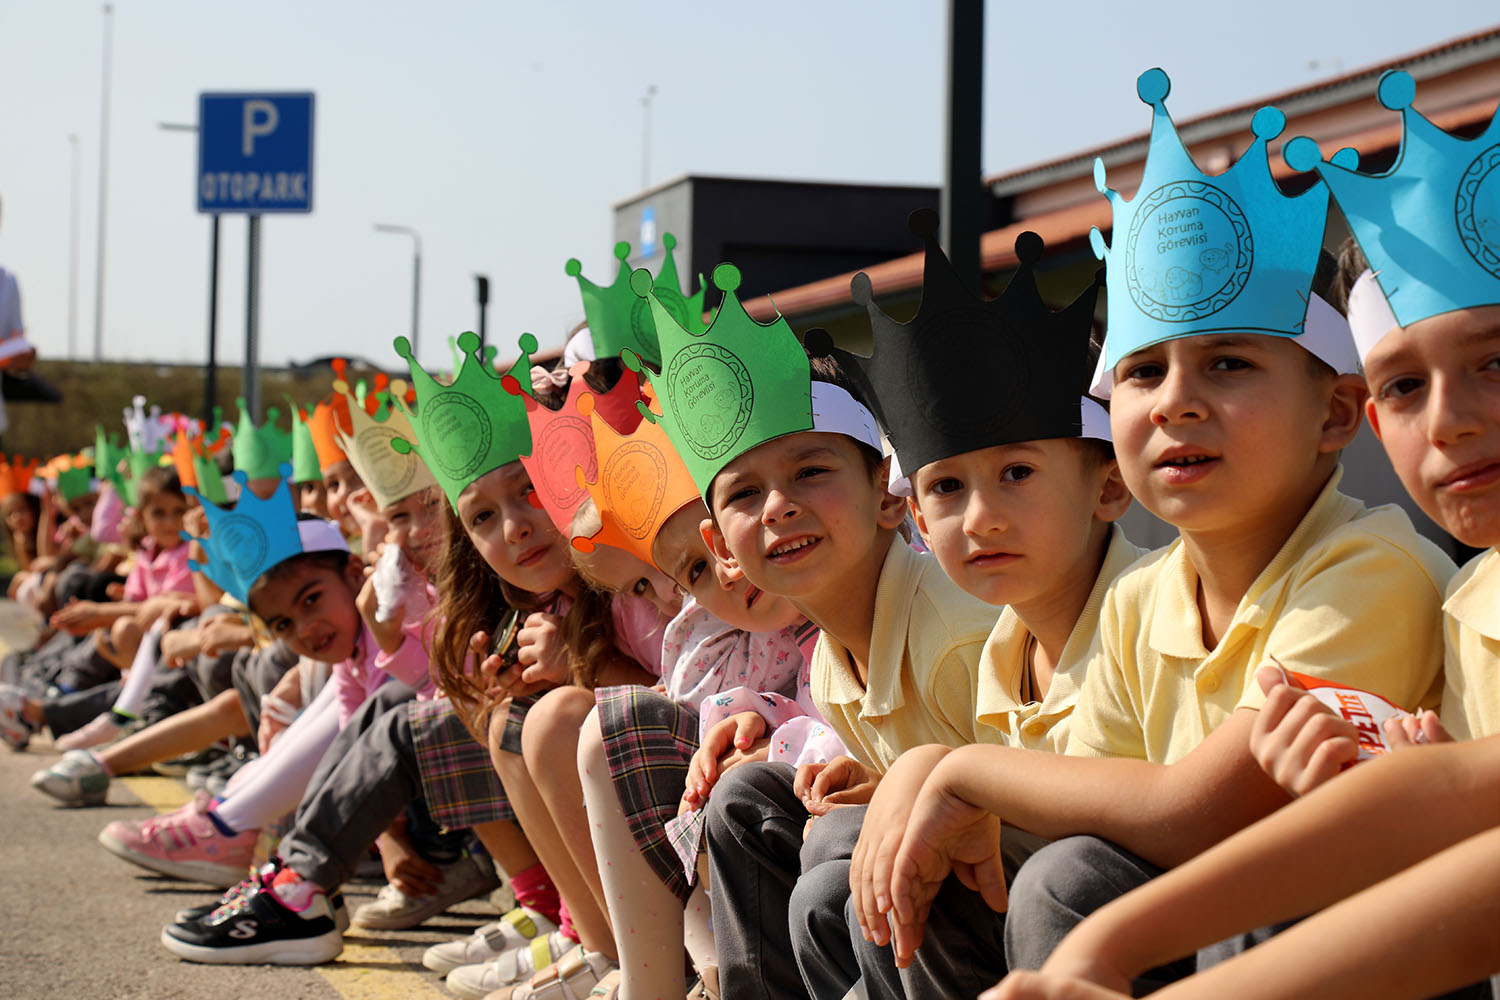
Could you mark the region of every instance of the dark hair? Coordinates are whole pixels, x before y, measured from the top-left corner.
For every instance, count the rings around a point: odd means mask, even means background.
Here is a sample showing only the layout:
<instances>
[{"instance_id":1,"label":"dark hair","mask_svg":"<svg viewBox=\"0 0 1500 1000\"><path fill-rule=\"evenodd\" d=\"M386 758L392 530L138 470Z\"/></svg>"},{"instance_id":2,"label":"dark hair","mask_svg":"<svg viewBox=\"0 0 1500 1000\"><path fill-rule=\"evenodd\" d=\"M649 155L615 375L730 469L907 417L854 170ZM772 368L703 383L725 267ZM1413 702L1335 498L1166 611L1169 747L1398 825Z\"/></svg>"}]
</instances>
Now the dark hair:
<instances>
[{"instance_id":1,"label":"dark hair","mask_svg":"<svg viewBox=\"0 0 1500 1000\"><path fill-rule=\"evenodd\" d=\"M31 532L20 535L7 531L18 565L23 569L29 566L31 562L37 558L39 547L37 533L40 528L41 506L40 498L33 494L24 492L8 495L0 503L0 511L6 516L21 508L29 509L33 517L33 528Z\"/></svg>"},{"instance_id":2,"label":"dark hair","mask_svg":"<svg viewBox=\"0 0 1500 1000\"><path fill-rule=\"evenodd\" d=\"M1364 254L1353 237L1349 237L1341 244L1335 261L1325 250L1322 256L1333 262L1329 279L1323 297L1340 312L1347 315L1348 297L1355 283L1369 266ZM1323 259L1320 259L1320 273L1323 269Z\"/></svg>"},{"instance_id":3,"label":"dark hair","mask_svg":"<svg viewBox=\"0 0 1500 1000\"><path fill-rule=\"evenodd\" d=\"M159 495L165 494L173 496L186 502L187 498L182 488L176 469L171 466L158 466L147 469L135 484L136 500L135 506L138 511L142 510Z\"/></svg>"},{"instance_id":4,"label":"dark hair","mask_svg":"<svg viewBox=\"0 0 1500 1000\"><path fill-rule=\"evenodd\" d=\"M1084 456L1085 461L1093 467L1105 464L1116 459L1116 452L1112 442L1094 438L1086 438L1081 437L1064 439L1071 442L1074 448Z\"/></svg>"},{"instance_id":5,"label":"dark hair","mask_svg":"<svg viewBox=\"0 0 1500 1000\"><path fill-rule=\"evenodd\" d=\"M258 593L272 583L305 569L321 569L336 573L342 573L349 563L352 554L344 550L325 550L294 555L274 565L257 578L248 591L249 602L253 605Z\"/></svg>"},{"instance_id":6,"label":"dark hair","mask_svg":"<svg viewBox=\"0 0 1500 1000\"><path fill-rule=\"evenodd\" d=\"M854 400L873 412L871 401L865 395L863 389L842 367L833 355L817 357L809 357L810 377L811 381L835 385L847 391ZM884 459L879 451L862 443L856 442L867 469L867 474L873 475Z\"/></svg>"}]
</instances>

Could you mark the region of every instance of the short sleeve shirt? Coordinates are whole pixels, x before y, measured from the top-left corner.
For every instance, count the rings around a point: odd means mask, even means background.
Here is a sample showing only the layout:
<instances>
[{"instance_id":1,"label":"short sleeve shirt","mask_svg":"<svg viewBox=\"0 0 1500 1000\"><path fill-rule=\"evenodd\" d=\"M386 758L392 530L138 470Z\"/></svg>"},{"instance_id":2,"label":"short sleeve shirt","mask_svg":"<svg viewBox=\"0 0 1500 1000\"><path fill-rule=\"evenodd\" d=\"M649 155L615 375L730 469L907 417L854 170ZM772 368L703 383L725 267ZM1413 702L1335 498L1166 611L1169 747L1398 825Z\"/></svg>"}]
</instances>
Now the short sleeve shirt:
<instances>
[{"instance_id":1,"label":"short sleeve shirt","mask_svg":"<svg viewBox=\"0 0 1500 1000\"><path fill-rule=\"evenodd\" d=\"M1470 561L1452 580L1445 604L1445 683L1439 717L1447 731L1457 739L1481 738L1500 732L1500 555L1493 548Z\"/></svg>"}]
</instances>

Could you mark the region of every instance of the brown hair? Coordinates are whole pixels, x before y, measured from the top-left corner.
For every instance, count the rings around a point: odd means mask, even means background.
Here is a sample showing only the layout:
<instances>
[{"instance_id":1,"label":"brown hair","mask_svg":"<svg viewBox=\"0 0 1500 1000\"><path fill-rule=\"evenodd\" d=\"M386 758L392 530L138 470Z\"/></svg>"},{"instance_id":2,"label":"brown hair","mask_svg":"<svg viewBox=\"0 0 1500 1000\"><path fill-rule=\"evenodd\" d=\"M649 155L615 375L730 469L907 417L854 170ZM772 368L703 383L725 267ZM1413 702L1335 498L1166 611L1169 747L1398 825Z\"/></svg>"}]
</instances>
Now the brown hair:
<instances>
[{"instance_id":1,"label":"brown hair","mask_svg":"<svg viewBox=\"0 0 1500 1000\"><path fill-rule=\"evenodd\" d=\"M170 466L153 466L144 472L135 486L137 511L143 510L157 495L166 494L187 501L186 495L183 491L176 469Z\"/></svg>"}]
</instances>

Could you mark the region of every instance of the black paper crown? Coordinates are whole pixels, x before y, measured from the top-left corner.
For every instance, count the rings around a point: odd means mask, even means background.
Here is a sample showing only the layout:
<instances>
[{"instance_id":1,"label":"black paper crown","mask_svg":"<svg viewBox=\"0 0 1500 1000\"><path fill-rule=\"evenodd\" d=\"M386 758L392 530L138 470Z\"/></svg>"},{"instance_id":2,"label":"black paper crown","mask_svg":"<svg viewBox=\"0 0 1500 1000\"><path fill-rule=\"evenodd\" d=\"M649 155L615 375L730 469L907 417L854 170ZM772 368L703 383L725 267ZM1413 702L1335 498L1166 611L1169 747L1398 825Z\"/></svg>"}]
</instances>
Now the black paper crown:
<instances>
[{"instance_id":1,"label":"black paper crown","mask_svg":"<svg viewBox=\"0 0 1500 1000\"><path fill-rule=\"evenodd\" d=\"M825 331L810 331L806 338L810 355L833 355L866 393L907 474L940 459L992 446L1036 440L1082 436L1081 400L1090 377L1089 342L1098 290L1103 282L1103 270L1072 304L1054 313L1038 294L1034 270L1044 251L1044 240L1034 232L1021 232L1014 245L1021 266L999 298L986 301L964 286L937 241L938 215L924 208L911 214L908 228L925 242L924 282L917 314L909 323L895 322L875 304L870 279L861 271L851 281L852 298L869 312L873 336L873 356L866 358L834 348Z\"/></svg>"}]
</instances>

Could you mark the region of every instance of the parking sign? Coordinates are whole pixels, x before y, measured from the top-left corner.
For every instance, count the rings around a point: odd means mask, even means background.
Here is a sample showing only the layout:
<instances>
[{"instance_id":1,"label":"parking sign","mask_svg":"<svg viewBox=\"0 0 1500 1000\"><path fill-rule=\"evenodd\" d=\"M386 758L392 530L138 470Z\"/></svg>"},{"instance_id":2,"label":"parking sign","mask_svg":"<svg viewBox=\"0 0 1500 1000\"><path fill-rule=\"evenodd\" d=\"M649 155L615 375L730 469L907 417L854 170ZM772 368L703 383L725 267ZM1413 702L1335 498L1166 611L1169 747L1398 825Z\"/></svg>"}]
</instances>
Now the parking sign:
<instances>
[{"instance_id":1,"label":"parking sign","mask_svg":"<svg viewBox=\"0 0 1500 1000\"><path fill-rule=\"evenodd\" d=\"M200 93L197 195L198 212L217 214L306 213L312 211L314 96L310 93L271 93Z\"/></svg>"}]
</instances>

